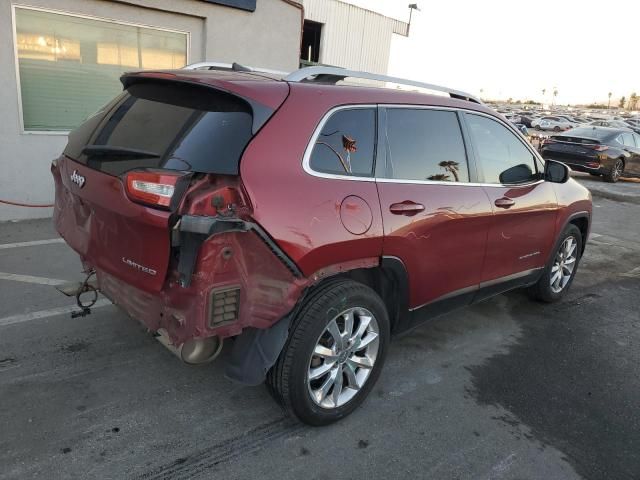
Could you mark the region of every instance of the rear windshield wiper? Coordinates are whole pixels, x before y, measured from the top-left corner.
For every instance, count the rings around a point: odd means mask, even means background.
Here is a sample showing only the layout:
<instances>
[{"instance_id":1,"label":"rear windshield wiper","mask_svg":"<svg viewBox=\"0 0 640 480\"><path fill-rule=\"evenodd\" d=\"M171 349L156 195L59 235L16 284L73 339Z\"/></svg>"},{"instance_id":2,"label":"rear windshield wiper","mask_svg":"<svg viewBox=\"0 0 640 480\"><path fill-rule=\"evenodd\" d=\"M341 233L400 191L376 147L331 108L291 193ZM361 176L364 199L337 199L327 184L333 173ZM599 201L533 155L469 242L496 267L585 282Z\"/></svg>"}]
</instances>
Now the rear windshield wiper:
<instances>
[{"instance_id":1,"label":"rear windshield wiper","mask_svg":"<svg viewBox=\"0 0 640 480\"><path fill-rule=\"evenodd\" d=\"M156 153L148 151L115 146L99 145L88 145L83 148L82 153L83 153L90 157L99 156L103 156L127 158L153 158L161 156Z\"/></svg>"}]
</instances>

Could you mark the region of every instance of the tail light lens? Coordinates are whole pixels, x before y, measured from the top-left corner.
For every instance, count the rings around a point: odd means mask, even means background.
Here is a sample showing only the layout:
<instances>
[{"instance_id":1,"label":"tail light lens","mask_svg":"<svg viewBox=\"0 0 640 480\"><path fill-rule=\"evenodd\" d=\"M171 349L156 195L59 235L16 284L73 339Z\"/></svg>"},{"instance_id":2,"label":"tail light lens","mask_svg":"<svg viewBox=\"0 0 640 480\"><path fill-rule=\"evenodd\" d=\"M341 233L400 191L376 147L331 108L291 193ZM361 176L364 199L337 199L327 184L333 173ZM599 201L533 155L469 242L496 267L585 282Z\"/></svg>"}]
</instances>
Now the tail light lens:
<instances>
[{"instance_id":1,"label":"tail light lens","mask_svg":"<svg viewBox=\"0 0 640 480\"><path fill-rule=\"evenodd\" d=\"M131 171L127 173L125 178L126 192L129 198L135 202L154 207L169 208L178 180L183 176L182 172Z\"/></svg>"},{"instance_id":2,"label":"tail light lens","mask_svg":"<svg viewBox=\"0 0 640 480\"><path fill-rule=\"evenodd\" d=\"M591 147L593 148L592 149L599 152L605 151L609 149L609 147L605 145L595 145Z\"/></svg>"}]
</instances>

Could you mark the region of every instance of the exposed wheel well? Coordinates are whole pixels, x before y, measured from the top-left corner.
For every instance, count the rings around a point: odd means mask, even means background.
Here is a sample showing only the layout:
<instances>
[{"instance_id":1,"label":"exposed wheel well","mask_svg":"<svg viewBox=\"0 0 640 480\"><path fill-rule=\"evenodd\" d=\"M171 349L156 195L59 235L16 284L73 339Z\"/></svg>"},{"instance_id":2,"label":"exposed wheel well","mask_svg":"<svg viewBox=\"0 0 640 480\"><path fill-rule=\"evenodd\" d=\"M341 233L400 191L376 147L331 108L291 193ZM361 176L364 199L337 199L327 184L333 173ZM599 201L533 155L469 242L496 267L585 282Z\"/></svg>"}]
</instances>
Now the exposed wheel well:
<instances>
[{"instance_id":1,"label":"exposed wheel well","mask_svg":"<svg viewBox=\"0 0 640 480\"><path fill-rule=\"evenodd\" d=\"M383 258L380 266L373 268L364 268L347 271L327 278L313 287L316 288L327 282L342 278L353 280L368 286L376 292L381 298L386 306L389 317L392 332L400 319L406 315L408 311L408 280L406 271L403 263L399 259L392 257L387 258Z\"/></svg>"},{"instance_id":2,"label":"exposed wheel well","mask_svg":"<svg viewBox=\"0 0 640 480\"><path fill-rule=\"evenodd\" d=\"M588 218L584 217L579 217L571 220L569 223L574 225L578 227L581 233L582 242L581 255L584 251L585 247L588 233L589 229L589 222Z\"/></svg>"}]
</instances>

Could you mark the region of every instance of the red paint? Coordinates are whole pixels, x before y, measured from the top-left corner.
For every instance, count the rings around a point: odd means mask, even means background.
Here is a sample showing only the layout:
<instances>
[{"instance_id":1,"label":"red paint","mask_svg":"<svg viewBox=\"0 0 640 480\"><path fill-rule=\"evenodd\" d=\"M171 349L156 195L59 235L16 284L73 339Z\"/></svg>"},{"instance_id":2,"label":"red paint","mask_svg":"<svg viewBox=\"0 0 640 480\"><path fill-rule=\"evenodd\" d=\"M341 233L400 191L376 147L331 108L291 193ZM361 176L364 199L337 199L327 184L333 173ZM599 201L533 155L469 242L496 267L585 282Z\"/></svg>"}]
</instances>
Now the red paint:
<instances>
[{"instance_id":1,"label":"red paint","mask_svg":"<svg viewBox=\"0 0 640 480\"><path fill-rule=\"evenodd\" d=\"M153 331L164 327L176 345L192 337L237 335L246 327L267 328L287 314L298 300L304 288L328 276L353 269L378 267L383 254L400 258L409 273L410 307L416 307L462 289L477 287L481 282L545 264L555 239L572 213L592 211L588 191L571 180L562 185L544 183L525 187L488 187L459 184L408 184L323 178L306 173L301 166L305 150L318 123L330 109L343 104L409 104L458 107L498 116L484 106L460 100L397 90L278 82L239 72L146 72L129 76L171 79L214 86L278 110L248 145L241 160L239 177L204 175L192 181L175 214L135 203L127 197L122 180L91 169L63 157L51 168L56 184L55 226L68 244L78 252L86 266L96 268L100 288L119 305ZM209 216L232 215L259 224L301 270L303 278L296 278L254 232L225 233L207 239L201 247L190 287L179 286L176 262L171 253L170 222L184 214ZM241 286L239 320L212 328L207 325L210 291L227 286ZM74 169L87 180L82 190L69 179ZM155 276L131 266L131 262L156 271Z\"/></svg>"}]
</instances>

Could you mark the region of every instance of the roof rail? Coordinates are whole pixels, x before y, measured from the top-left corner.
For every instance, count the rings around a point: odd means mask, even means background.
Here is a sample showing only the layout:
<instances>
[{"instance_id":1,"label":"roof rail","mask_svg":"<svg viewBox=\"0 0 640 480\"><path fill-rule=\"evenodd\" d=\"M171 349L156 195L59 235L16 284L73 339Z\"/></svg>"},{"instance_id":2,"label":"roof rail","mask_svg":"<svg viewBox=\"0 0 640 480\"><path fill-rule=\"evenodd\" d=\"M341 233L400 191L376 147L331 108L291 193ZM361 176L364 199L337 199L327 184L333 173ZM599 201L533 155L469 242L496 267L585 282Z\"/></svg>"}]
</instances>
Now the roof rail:
<instances>
[{"instance_id":1,"label":"roof rail","mask_svg":"<svg viewBox=\"0 0 640 480\"><path fill-rule=\"evenodd\" d=\"M285 76L283 80L291 82L303 82L312 81L334 83L348 77L373 80L413 86L446 93L453 98L470 101L480 104L484 103L480 99L468 93L441 86L395 77L367 72L349 70L338 67L316 66L312 66L299 69ZM309 80L309 77L315 77L315 80Z\"/></svg>"},{"instance_id":2,"label":"roof rail","mask_svg":"<svg viewBox=\"0 0 640 480\"><path fill-rule=\"evenodd\" d=\"M246 66L235 62L231 63L211 62L200 62L191 64L184 67L181 69L192 70L199 70L203 69L210 70L224 70L244 72L266 73L280 75L287 75L287 72L280 71L257 67Z\"/></svg>"}]
</instances>

